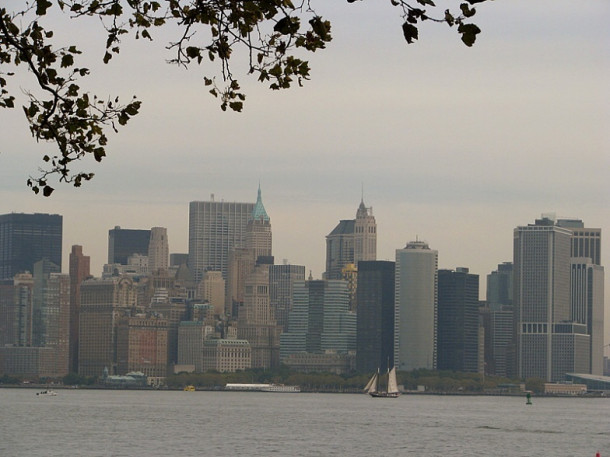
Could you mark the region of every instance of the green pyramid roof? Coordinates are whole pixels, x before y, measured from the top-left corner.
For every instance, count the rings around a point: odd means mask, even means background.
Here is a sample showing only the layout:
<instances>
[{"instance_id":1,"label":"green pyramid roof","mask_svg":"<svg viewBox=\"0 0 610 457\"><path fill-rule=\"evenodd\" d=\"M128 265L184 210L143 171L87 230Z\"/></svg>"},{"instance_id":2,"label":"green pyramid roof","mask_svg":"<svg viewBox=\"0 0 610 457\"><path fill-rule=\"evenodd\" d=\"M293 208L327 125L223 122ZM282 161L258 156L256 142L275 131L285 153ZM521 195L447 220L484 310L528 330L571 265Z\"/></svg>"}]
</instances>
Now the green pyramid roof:
<instances>
[{"instance_id":1,"label":"green pyramid roof","mask_svg":"<svg viewBox=\"0 0 610 457\"><path fill-rule=\"evenodd\" d=\"M266 211L262 202L261 191L260 185L259 184L257 200L252 212L252 218L256 220L271 221Z\"/></svg>"}]
</instances>

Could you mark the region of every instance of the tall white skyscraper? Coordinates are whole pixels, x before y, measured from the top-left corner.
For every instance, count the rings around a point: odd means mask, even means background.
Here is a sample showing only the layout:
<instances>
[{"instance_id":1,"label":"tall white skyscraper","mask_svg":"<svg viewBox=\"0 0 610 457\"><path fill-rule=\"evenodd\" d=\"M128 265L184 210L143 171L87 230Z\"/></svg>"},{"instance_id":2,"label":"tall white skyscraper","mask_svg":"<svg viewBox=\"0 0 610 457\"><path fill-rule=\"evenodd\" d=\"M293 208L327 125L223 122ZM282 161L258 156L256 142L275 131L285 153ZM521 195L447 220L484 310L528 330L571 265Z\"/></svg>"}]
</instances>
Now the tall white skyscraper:
<instances>
[{"instance_id":1,"label":"tall white skyscraper","mask_svg":"<svg viewBox=\"0 0 610 457\"><path fill-rule=\"evenodd\" d=\"M571 245L572 233L569 229L557 226L553 220L546 218L540 218L533 224L514 228L514 292L513 296L515 309L518 374L520 378L540 378L550 382L564 380L567 372L587 373L589 369L590 351L590 337L587 333L586 326L572 320L570 295L571 287Z\"/></svg>"},{"instance_id":2,"label":"tall white skyscraper","mask_svg":"<svg viewBox=\"0 0 610 457\"><path fill-rule=\"evenodd\" d=\"M230 250L234 247L244 246L245 241L246 227L251 218L255 203L217 202L212 197L212 201L194 201L189 204L189 256L188 264L197 281L201 280L205 271L221 271L226 280L229 255Z\"/></svg>"},{"instance_id":3,"label":"tall white skyscraper","mask_svg":"<svg viewBox=\"0 0 610 457\"><path fill-rule=\"evenodd\" d=\"M395 285L395 324L394 347L394 364L398 370L435 369L437 360L438 259L438 251L430 249L427 243L419 241L414 241L407 244L405 248L396 250Z\"/></svg>"},{"instance_id":4,"label":"tall white skyscraper","mask_svg":"<svg viewBox=\"0 0 610 457\"><path fill-rule=\"evenodd\" d=\"M575 322L587 325L587 332L590 337L590 373L596 375L603 375L603 367L604 295L604 269L601 265L601 228L594 228L586 227L581 219L559 219L556 224L572 231L571 242L571 319Z\"/></svg>"}]
</instances>

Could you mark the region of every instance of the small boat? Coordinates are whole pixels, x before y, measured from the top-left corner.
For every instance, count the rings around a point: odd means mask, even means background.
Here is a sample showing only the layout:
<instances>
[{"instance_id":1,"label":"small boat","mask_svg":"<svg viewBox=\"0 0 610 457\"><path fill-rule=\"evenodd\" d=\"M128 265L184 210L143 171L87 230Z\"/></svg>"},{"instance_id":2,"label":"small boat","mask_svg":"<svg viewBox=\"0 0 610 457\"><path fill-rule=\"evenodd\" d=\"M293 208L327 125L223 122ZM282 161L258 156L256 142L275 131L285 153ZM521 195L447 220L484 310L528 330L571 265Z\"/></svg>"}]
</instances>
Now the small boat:
<instances>
[{"instance_id":1,"label":"small boat","mask_svg":"<svg viewBox=\"0 0 610 457\"><path fill-rule=\"evenodd\" d=\"M183 390L188 392L192 392L196 391L195 386L191 385L187 385L189 386L185 386Z\"/></svg>"},{"instance_id":2,"label":"small boat","mask_svg":"<svg viewBox=\"0 0 610 457\"><path fill-rule=\"evenodd\" d=\"M364 388L364 392L375 398L397 398L400 394L397 383L396 376L396 370L394 366L387 374L387 383L384 390L380 383L381 377L379 370L373 376Z\"/></svg>"},{"instance_id":3,"label":"small boat","mask_svg":"<svg viewBox=\"0 0 610 457\"><path fill-rule=\"evenodd\" d=\"M36 395L39 396L56 396L57 394L55 391L51 390L43 390L45 391L37 392Z\"/></svg>"}]
</instances>

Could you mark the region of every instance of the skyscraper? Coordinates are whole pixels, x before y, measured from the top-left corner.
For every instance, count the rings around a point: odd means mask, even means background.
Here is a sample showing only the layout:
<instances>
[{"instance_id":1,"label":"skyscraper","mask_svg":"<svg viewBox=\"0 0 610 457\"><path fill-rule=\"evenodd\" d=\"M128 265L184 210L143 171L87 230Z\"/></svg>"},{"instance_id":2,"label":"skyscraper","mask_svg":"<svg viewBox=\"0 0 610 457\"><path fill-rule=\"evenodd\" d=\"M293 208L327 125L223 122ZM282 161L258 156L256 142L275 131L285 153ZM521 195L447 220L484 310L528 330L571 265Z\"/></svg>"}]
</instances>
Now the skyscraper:
<instances>
[{"instance_id":1,"label":"skyscraper","mask_svg":"<svg viewBox=\"0 0 610 457\"><path fill-rule=\"evenodd\" d=\"M280 265L269 265L270 305L273 311L277 323L284 331L288 331L288 317L292 308L293 298L293 288L295 281L305 281L305 266L285 263Z\"/></svg>"},{"instance_id":2,"label":"skyscraper","mask_svg":"<svg viewBox=\"0 0 610 457\"><path fill-rule=\"evenodd\" d=\"M253 250L253 256L255 261L261 256L272 256L272 236L270 220L262 201L260 186L258 187L257 200L252 211L251 219L247 222L245 237L245 247Z\"/></svg>"},{"instance_id":3,"label":"skyscraper","mask_svg":"<svg viewBox=\"0 0 610 457\"><path fill-rule=\"evenodd\" d=\"M251 349L251 367L256 368L275 368L279 366L279 356L281 328L277 326L269 300L269 264L265 262L270 256L260 256L255 267L247 277L245 283L244 298L243 305L239 308L237 333L238 339L249 341Z\"/></svg>"},{"instance_id":4,"label":"skyscraper","mask_svg":"<svg viewBox=\"0 0 610 457\"><path fill-rule=\"evenodd\" d=\"M69 259L70 293L70 351L69 360L70 366L68 371L78 373L78 346L79 324L79 317L81 300L80 287L82 282L90 276L90 257L83 254L81 246L73 244Z\"/></svg>"},{"instance_id":5,"label":"skyscraper","mask_svg":"<svg viewBox=\"0 0 610 457\"><path fill-rule=\"evenodd\" d=\"M144 256L148 256L148 250L151 232L150 230L130 229L123 229L116 225L115 228L109 230L108 241L108 264L116 264L127 265L129 256L136 254Z\"/></svg>"},{"instance_id":6,"label":"skyscraper","mask_svg":"<svg viewBox=\"0 0 610 457\"><path fill-rule=\"evenodd\" d=\"M33 272L34 263L46 258L61 269L62 261L62 233L63 219L61 215L43 214L39 213L33 214L11 213L0 216L0 279L12 279L16 274L28 271Z\"/></svg>"},{"instance_id":7,"label":"skyscraper","mask_svg":"<svg viewBox=\"0 0 610 457\"><path fill-rule=\"evenodd\" d=\"M229 254L231 248L243 246L245 242L245 236L247 224L251 217L255 204L251 203L242 203L218 201L196 201L190 202L189 209L189 267L194 274L197 281L201 280L205 271L221 271L226 280Z\"/></svg>"},{"instance_id":8,"label":"skyscraper","mask_svg":"<svg viewBox=\"0 0 610 457\"><path fill-rule=\"evenodd\" d=\"M204 276L200 284L200 297L205 301L214 307L214 314L223 317L225 314L225 281L222 277L221 272L215 271L209 271L204 274Z\"/></svg>"},{"instance_id":9,"label":"skyscraper","mask_svg":"<svg viewBox=\"0 0 610 457\"><path fill-rule=\"evenodd\" d=\"M435 369L437 364L437 317L438 251L430 249L427 243L419 241L414 241L407 244L405 248L396 250L395 311L394 356L396 369L408 371L421 368Z\"/></svg>"},{"instance_id":10,"label":"skyscraper","mask_svg":"<svg viewBox=\"0 0 610 457\"><path fill-rule=\"evenodd\" d=\"M369 372L377 370L386 371L388 367L388 362L391 366L394 361L394 322L395 262L387 261L361 261L358 265L357 310L357 338L356 367L359 372Z\"/></svg>"},{"instance_id":11,"label":"skyscraper","mask_svg":"<svg viewBox=\"0 0 610 457\"><path fill-rule=\"evenodd\" d=\"M33 342L33 311L34 281L31 273L22 273L17 275L11 280L4 280L0 286L0 346L32 346Z\"/></svg>"},{"instance_id":12,"label":"skyscraper","mask_svg":"<svg viewBox=\"0 0 610 457\"><path fill-rule=\"evenodd\" d=\"M316 354L322 354L329 351L341 354L345 354L356 349L356 315L349 311L349 294L346 282L341 280L306 280L294 282L293 308L289 315L289 330L280 336L280 356L283 361L293 354L303 353Z\"/></svg>"},{"instance_id":13,"label":"skyscraper","mask_svg":"<svg viewBox=\"0 0 610 457\"><path fill-rule=\"evenodd\" d=\"M160 271L167 271L169 267L169 249L167 233L167 229L163 227L153 227L150 231L150 238L148 248L148 268L150 273L156 273Z\"/></svg>"},{"instance_id":14,"label":"skyscraper","mask_svg":"<svg viewBox=\"0 0 610 457\"><path fill-rule=\"evenodd\" d=\"M228 261L227 274L227 291L225 303L225 312L234 318L238 317L236 313L244 303L244 295L245 283L254 269L257 262L262 258L261 263L267 265L273 264L272 251L272 236L270 219L263 205L260 186L259 185L257 200L246 226L243 243L230 247ZM253 348L253 365L256 356Z\"/></svg>"},{"instance_id":15,"label":"skyscraper","mask_svg":"<svg viewBox=\"0 0 610 457\"><path fill-rule=\"evenodd\" d=\"M136 305L136 291L132 279L115 277L110 279L88 279L81 284L81 301L79 331L79 374L86 376L101 376L106 367L110 374L118 374L117 347L117 331L120 319Z\"/></svg>"},{"instance_id":16,"label":"skyscraper","mask_svg":"<svg viewBox=\"0 0 610 457\"><path fill-rule=\"evenodd\" d=\"M372 212L372 208L367 208L362 199L356 214L356 219L348 220L341 220L335 228L326 238L326 268L325 279L342 279L342 271L345 266L349 264L353 264L357 266L358 262L364 260L376 260L376 241L377 239L376 222Z\"/></svg>"},{"instance_id":17,"label":"skyscraper","mask_svg":"<svg viewBox=\"0 0 610 457\"><path fill-rule=\"evenodd\" d=\"M487 303L492 310L504 305L513 305L513 264L510 262L505 262L498 265L497 270L491 272L487 277L487 284L486 295Z\"/></svg>"},{"instance_id":18,"label":"skyscraper","mask_svg":"<svg viewBox=\"0 0 610 457\"><path fill-rule=\"evenodd\" d=\"M603 375L603 351L604 341L603 337L604 321L604 270L602 266L592 263L590 258L573 258L571 260L571 320L577 323L586 325L587 333L590 337L590 360L588 373L595 375Z\"/></svg>"},{"instance_id":19,"label":"skyscraper","mask_svg":"<svg viewBox=\"0 0 610 457\"><path fill-rule=\"evenodd\" d=\"M468 268L457 268L454 270L438 270L438 344L437 369L442 370L447 370L467 372L478 372L478 360L479 300L479 276L469 273Z\"/></svg>"},{"instance_id":20,"label":"skyscraper","mask_svg":"<svg viewBox=\"0 0 610 457\"><path fill-rule=\"evenodd\" d=\"M571 321L570 302L570 257L572 232L568 229L557 226L552 219L542 218L527 226L517 227L514 231L514 296L515 308L518 374L522 378L537 377L550 382L564 380L566 372L587 372L589 368L590 338L586 333L586 326Z\"/></svg>"},{"instance_id":21,"label":"skyscraper","mask_svg":"<svg viewBox=\"0 0 610 457\"><path fill-rule=\"evenodd\" d=\"M570 255L574 258L590 258L593 265L601 265L601 228L589 228L585 227L583 221L579 219L557 219L557 226L567 228L571 230L572 234L571 251Z\"/></svg>"},{"instance_id":22,"label":"skyscraper","mask_svg":"<svg viewBox=\"0 0 610 457\"><path fill-rule=\"evenodd\" d=\"M571 241L571 321L587 325L587 332L590 336L590 374L603 375L604 313L604 269L601 265L601 229L586 227L581 219L558 219L557 225L571 230L572 234Z\"/></svg>"}]
</instances>

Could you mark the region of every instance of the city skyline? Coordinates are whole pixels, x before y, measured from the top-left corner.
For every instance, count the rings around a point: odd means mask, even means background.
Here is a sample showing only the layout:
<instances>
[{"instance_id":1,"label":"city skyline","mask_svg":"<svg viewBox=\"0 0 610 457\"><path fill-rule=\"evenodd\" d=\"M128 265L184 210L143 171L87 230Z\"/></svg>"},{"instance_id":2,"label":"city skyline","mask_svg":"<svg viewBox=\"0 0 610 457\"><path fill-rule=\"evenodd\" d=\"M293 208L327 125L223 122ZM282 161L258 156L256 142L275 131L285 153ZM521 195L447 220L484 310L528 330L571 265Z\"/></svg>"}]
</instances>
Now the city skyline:
<instances>
[{"instance_id":1,"label":"city skyline","mask_svg":"<svg viewBox=\"0 0 610 457\"><path fill-rule=\"evenodd\" d=\"M454 29L423 25L418 43L408 47L402 39L396 8L367 1L317 7L333 23L333 41L324 52L311 56L312 80L289 92L273 93L252 81L242 80L248 97L242 114L220 112L216 100L208 96L197 69L187 72L163 64L168 54L146 43L128 41L109 66L101 66L94 55L83 56L84 64L96 67L97 75L87 80L87 88L101 95L115 92L126 98L135 93L143 99L142 114L109 141L108 157L93 167L96 177L79 189L60 185L49 200L32 194L24 185L47 146L33 142L19 110L0 110L3 139L0 162L6 173L0 185L3 197L0 213L20 212L62 214L64 218L63 272L67 271L67 255L71 245L82 245L84 254L91 257L91 273L99 275L107 255L107 232L115 226L134 229L167 228L171 253L188 252L188 201L208 200L212 192L217 200L254 202L259 179L274 227L274 251L277 264L285 258L320 277L324 270L325 238L340 219L354 219L363 186L366 205L371 206L378 225L377 259L394 260L394 250L419 237L439 251L439 268L467 267L482 278L503 262L512 260L512 230L531 222L543 212L555 211L558 217L578 217L591 227L610 227L608 168L610 72L608 15L610 4L586 1L577 8L567 1L515 2L492 2L477 7L476 23L483 29L472 49L464 47ZM103 32L94 36L82 33L84 45L103 47ZM25 74L16 75L16 86L31 87ZM607 249L602 251L601 265L610 265ZM606 275L606 290L610 290L610 275ZM67 31L56 30L58 39Z\"/></svg>"}]
</instances>

